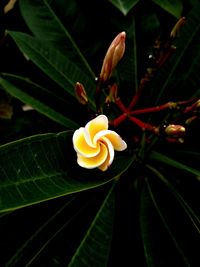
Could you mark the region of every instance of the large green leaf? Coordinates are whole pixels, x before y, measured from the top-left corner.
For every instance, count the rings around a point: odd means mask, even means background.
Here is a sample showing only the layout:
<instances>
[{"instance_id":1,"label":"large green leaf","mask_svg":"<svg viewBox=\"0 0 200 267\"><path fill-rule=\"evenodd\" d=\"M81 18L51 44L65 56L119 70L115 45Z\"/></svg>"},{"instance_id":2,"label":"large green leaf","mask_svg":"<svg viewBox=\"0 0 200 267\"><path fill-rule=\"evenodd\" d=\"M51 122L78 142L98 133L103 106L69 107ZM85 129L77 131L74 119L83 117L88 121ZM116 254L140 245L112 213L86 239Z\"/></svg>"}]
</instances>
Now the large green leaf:
<instances>
[{"instance_id":1,"label":"large green leaf","mask_svg":"<svg viewBox=\"0 0 200 267\"><path fill-rule=\"evenodd\" d=\"M72 132L62 132L64 133L52 134L45 134L37 135L9 143L0 147L0 159L1 163L0 168L0 211L3 212L51 199L64 195L71 194L103 185L111 180L120 176L129 166L134 159L121 156L116 158L110 169L105 172L99 171L98 169L92 170L87 170L78 166L76 159L76 154L72 145Z\"/></svg>"},{"instance_id":2,"label":"large green leaf","mask_svg":"<svg viewBox=\"0 0 200 267\"><path fill-rule=\"evenodd\" d=\"M68 107L71 106L70 103L65 102L54 94L48 90L28 80L21 77L10 75L2 75L2 78L0 78L0 83L3 88L13 96L19 99L26 104L28 104L41 113L53 120L68 128L75 129L79 126L77 123L65 116L59 111L56 111L56 107L57 109L64 105ZM23 82L23 87L21 86ZM20 87L19 83L20 81Z\"/></svg>"},{"instance_id":3,"label":"large green leaf","mask_svg":"<svg viewBox=\"0 0 200 267\"><path fill-rule=\"evenodd\" d=\"M140 216L139 218L140 220L141 237L142 237L144 251L144 255L146 259L147 265L149 267L156 267L156 247L154 240L154 232L153 225L154 225L157 218L155 220L155 216L152 211L153 207L148 191L146 187L145 186L141 194ZM154 224L151 222L154 221ZM160 254L161 253L157 254L160 255Z\"/></svg>"},{"instance_id":4,"label":"large green leaf","mask_svg":"<svg viewBox=\"0 0 200 267\"><path fill-rule=\"evenodd\" d=\"M162 173L152 166L148 165L146 165L149 170L161 181L167 186L170 191L175 197L177 201L178 201L193 225L198 234L200 233L200 220L197 215L186 201L176 189L168 180Z\"/></svg>"},{"instance_id":5,"label":"large green leaf","mask_svg":"<svg viewBox=\"0 0 200 267\"><path fill-rule=\"evenodd\" d=\"M126 33L127 34L126 41L126 48L125 53L120 63L117 68L118 74L120 78L120 79L124 85L124 89L127 92L123 92L124 96L126 93L127 99L128 99L134 95L138 87L138 62L137 64L138 56L137 58L138 50L138 45L136 37L136 21L134 15L131 20L129 28ZM126 89L127 86L127 91Z\"/></svg>"},{"instance_id":6,"label":"large green leaf","mask_svg":"<svg viewBox=\"0 0 200 267\"><path fill-rule=\"evenodd\" d=\"M114 183L105 199L95 217L81 243L68 266L69 267L84 266L91 267L95 266L98 267L106 267L108 259L110 248L112 238L112 234L114 217L114 194L113 190L116 183Z\"/></svg>"},{"instance_id":7,"label":"large green leaf","mask_svg":"<svg viewBox=\"0 0 200 267\"><path fill-rule=\"evenodd\" d=\"M180 0L164 0L166 1L160 0L153 0L153 2L154 2L158 5L163 9L165 10L174 16L178 18L182 15L183 6L182 5L182 1Z\"/></svg>"},{"instance_id":8,"label":"large green leaf","mask_svg":"<svg viewBox=\"0 0 200 267\"><path fill-rule=\"evenodd\" d=\"M173 154L175 158L181 158L181 161L182 163L187 165L188 163L188 159L190 159L189 164L192 168L199 169L200 155L199 148L198 144L194 143L196 149L195 151L185 150L178 150L174 151L174 154ZM192 143L193 141L195 139L192 139Z\"/></svg>"},{"instance_id":9,"label":"large green leaf","mask_svg":"<svg viewBox=\"0 0 200 267\"><path fill-rule=\"evenodd\" d=\"M176 266L191 266L186 255L187 255L183 249L183 245L178 237L178 235L175 230L172 224L171 226L171 221L175 221L171 217L167 216L170 209L166 210L166 203L170 203L169 202L170 198L166 201L167 196L165 191L163 191L163 188L154 183L147 178L145 178L146 184L142 193L141 200L141 210L140 219L142 236L146 259L149 267L158 266L170 266L173 264ZM174 249L176 250L176 254L172 254ZM163 194L165 197L164 199Z\"/></svg>"},{"instance_id":10,"label":"large green leaf","mask_svg":"<svg viewBox=\"0 0 200 267\"><path fill-rule=\"evenodd\" d=\"M9 259L6 263L6 267L17 266L23 266L32 264L48 245L59 233L63 231L66 226L73 220L74 220L77 215L77 210L74 211L74 214L70 214L69 209L73 206L77 198L81 195L77 194L65 200L64 204L56 210L51 217L50 217L43 223L39 227L25 242L21 245ZM60 227L60 220L59 222L60 217L65 218L64 222ZM78 208L78 212L84 208L84 204ZM45 232L49 234L46 237L44 234ZM28 209L24 209L25 214L27 215L26 210ZM52 232L52 228L53 226L53 234ZM67 214L69 216L66 216L66 212Z\"/></svg>"},{"instance_id":11,"label":"large green leaf","mask_svg":"<svg viewBox=\"0 0 200 267\"><path fill-rule=\"evenodd\" d=\"M126 16L131 9L140 1L138 0L109 0L116 8L122 12L122 14Z\"/></svg>"},{"instance_id":12,"label":"large green leaf","mask_svg":"<svg viewBox=\"0 0 200 267\"><path fill-rule=\"evenodd\" d=\"M51 1L47 0L37 0L33 1L29 0L20 1L20 7L21 13L27 25L35 36L45 42L50 42L56 44L60 51L65 54L67 58L71 60L76 61L79 66L93 78L95 77L93 72L79 49L70 34L67 30L63 25L51 7Z\"/></svg>"},{"instance_id":13,"label":"large green leaf","mask_svg":"<svg viewBox=\"0 0 200 267\"><path fill-rule=\"evenodd\" d=\"M74 87L76 82L81 82L85 86L91 106L94 107L94 102L92 99L93 94L95 90L95 82L90 78L80 69L79 69L75 63L71 61L65 56L53 45L36 38L24 33L16 32L9 32L12 37L15 41L21 50L40 68L51 78L56 82L65 90L74 97Z\"/></svg>"},{"instance_id":14,"label":"large green leaf","mask_svg":"<svg viewBox=\"0 0 200 267\"><path fill-rule=\"evenodd\" d=\"M163 154L160 153L156 151L152 151L150 158L159 162L165 165L171 166L171 167L179 169L183 171L186 171L194 175L199 177L200 175L200 170L193 168L172 158Z\"/></svg>"}]
</instances>

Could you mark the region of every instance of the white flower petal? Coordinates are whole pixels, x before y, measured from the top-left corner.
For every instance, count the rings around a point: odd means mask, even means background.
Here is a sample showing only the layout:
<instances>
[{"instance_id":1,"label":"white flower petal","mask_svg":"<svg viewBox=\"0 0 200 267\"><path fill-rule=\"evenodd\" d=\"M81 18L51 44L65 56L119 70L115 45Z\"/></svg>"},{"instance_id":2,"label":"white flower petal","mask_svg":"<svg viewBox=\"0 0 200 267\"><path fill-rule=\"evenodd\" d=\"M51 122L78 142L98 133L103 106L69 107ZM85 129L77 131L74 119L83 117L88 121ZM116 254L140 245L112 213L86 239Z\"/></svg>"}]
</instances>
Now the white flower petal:
<instances>
[{"instance_id":1,"label":"white flower petal","mask_svg":"<svg viewBox=\"0 0 200 267\"><path fill-rule=\"evenodd\" d=\"M112 163L114 159L114 149L111 142L110 141L110 140L105 137L103 137L102 136L101 141L103 141L107 147L108 151L108 154L106 159L98 168L103 171L106 171L110 166Z\"/></svg>"},{"instance_id":2,"label":"white flower petal","mask_svg":"<svg viewBox=\"0 0 200 267\"><path fill-rule=\"evenodd\" d=\"M109 158L108 163L109 167L111 165L114 159L114 149L112 144L109 139L104 136L105 137L102 137L100 142L103 142L106 146L108 150L108 154Z\"/></svg>"},{"instance_id":3,"label":"white flower petal","mask_svg":"<svg viewBox=\"0 0 200 267\"><path fill-rule=\"evenodd\" d=\"M100 131L109 129L108 128L108 120L106 116L104 115L100 115L98 116L86 124L85 129L85 133L84 131L85 137L85 139L89 146L95 147L96 146L96 142L95 145L93 141L94 136Z\"/></svg>"},{"instance_id":4,"label":"white flower petal","mask_svg":"<svg viewBox=\"0 0 200 267\"><path fill-rule=\"evenodd\" d=\"M99 132L94 136L93 143L95 144L97 143L97 139L98 140L103 136L104 136L108 139L109 139L113 146L115 150L120 151L122 151L126 149L127 147L127 145L125 141L115 132L111 130L103 130Z\"/></svg>"},{"instance_id":5,"label":"white flower petal","mask_svg":"<svg viewBox=\"0 0 200 267\"><path fill-rule=\"evenodd\" d=\"M108 155L108 150L105 144L104 143L100 143L100 150L99 154L93 157L87 158L89 157L85 157L79 154L77 154L77 161L80 166L85 168L90 169L98 167L105 161Z\"/></svg>"},{"instance_id":6,"label":"white flower petal","mask_svg":"<svg viewBox=\"0 0 200 267\"><path fill-rule=\"evenodd\" d=\"M73 144L75 151L83 156L88 157L92 157L98 155L100 151L100 146L98 145L95 146L97 147L93 147L89 146L85 139L85 134L84 136L85 128L82 127L80 128L74 132L73 139Z\"/></svg>"}]
</instances>

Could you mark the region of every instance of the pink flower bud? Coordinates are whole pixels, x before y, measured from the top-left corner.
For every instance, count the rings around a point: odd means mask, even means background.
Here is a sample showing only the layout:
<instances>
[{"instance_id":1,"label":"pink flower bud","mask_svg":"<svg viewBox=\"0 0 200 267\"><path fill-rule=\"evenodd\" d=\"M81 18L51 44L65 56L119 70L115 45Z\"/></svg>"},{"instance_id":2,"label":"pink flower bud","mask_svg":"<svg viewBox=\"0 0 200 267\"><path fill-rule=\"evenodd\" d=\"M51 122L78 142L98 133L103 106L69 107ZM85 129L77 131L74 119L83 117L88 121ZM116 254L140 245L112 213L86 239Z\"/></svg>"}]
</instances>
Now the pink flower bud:
<instances>
[{"instance_id":1,"label":"pink flower bud","mask_svg":"<svg viewBox=\"0 0 200 267\"><path fill-rule=\"evenodd\" d=\"M77 99L80 103L84 105L88 103L88 100L86 92L83 85L79 82L77 82L75 86L75 91Z\"/></svg>"},{"instance_id":2,"label":"pink flower bud","mask_svg":"<svg viewBox=\"0 0 200 267\"><path fill-rule=\"evenodd\" d=\"M109 79L114 69L123 56L125 51L125 42L126 34L125 32L121 32L116 36L109 47L105 56L100 74L100 79L101 81L105 81Z\"/></svg>"}]
</instances>

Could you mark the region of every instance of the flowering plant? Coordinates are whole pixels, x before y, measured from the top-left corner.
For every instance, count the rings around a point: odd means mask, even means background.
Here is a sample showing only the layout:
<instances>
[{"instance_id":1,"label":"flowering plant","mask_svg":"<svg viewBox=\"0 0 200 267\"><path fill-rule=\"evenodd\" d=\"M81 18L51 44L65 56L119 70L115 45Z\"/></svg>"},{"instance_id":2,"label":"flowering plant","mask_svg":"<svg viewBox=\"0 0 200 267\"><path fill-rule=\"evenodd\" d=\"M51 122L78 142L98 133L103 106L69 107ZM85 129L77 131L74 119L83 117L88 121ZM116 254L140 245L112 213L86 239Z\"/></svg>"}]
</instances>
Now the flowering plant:
<instances>
[{"instance_id":1,"label":"flowering plant","mask_svg":"<svg viewBox=\"0 0 200 267\"><path fill-rule=\"evenodd\" d=\"M198 201L200 172L199 165L199 132L200 84L198 70L200 63L199 39L200 23L199 15L200 7L198 1L137 1L120 2L116 0L89 3L91 9L90 14L85 3L74 1L26 0L14 1L13 15L18 24L5 22L13 18L5 17L10 12L6 8L1 49L6 51L5 64L11 53L12 63L1 65L0 82L3 98L0 108L0 116L2 124L0 154L0 227L4 230L1 236L2 246L7 249L2 257L0 265L13 266L132 266L195 266L199 259L198 250L200 226ZM10 46L13 53L7 50Z\"/></svg>"}]
</instances>

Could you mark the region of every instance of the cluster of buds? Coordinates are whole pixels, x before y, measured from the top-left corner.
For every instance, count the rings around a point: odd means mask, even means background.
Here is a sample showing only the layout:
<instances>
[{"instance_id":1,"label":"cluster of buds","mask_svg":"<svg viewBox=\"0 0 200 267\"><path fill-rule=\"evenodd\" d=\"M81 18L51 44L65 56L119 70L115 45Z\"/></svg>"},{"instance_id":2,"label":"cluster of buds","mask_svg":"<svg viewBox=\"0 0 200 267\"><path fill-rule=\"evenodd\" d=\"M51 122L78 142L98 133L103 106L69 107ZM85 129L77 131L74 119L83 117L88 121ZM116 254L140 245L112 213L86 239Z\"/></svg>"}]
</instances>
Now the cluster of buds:
<instances>
[{"instance_id":1,"label":"cluster of buds","mask_svg":"<svg viewBox=\"0 0 200 267\"><path fill-rule=\"evenodd\" d=\"M182 27L185 23L186 22L186 18L185 17L181 17L177 22L171 31L169 36L169 40L166 42L164 42L158 37L155 41L152 52L149 55L149 61L151 62L151 66L147 68L147 76L152 77L158 68L160 68L167 60L171 55L172 53L176 51L176 47L175 47L172 42L178 35Z\"/></svg>"},{"instance_id":2,"label":"cluster of buds","mask_svg":"<svg viewBox=\"0 0 200 267\"><path fill-rule=\"evenodd\" d=\"M134 109L139 100L142 93L143 93L146 86L154 75L155 71L163 65L175 49L172 41L176 38L182 27L186 21L185 17L181 17L178 21L169 35L169 40L163 43L159 38L155 41L151 58L153 60L154 64L148 68L144 76L140 81L139 86L136 93L131 100L128 106L125 106L118 95L118 83L111 81L111 78L117 65L123 57L125 50L126 33L123 31L116 36L111 43L105 55L99 76L96 80L97 82L95 98L96 102L96 114L102 114L103 110L100 99L101 97L102 90L106 90L105 95L104 102L108 107L111 102L115 104L121 114L115 117L113 121L109 120L109 124L115 128L125 120L128 120L137 126L143 131L148 131L158 136L163 136L169 142L183 143L184 141L186 126L198 117L198 113L200 106L200 100L190 100L175 102L169 102L159 106L143 108L144 109ZM143 114L151 114L165 109L174 110L186 119L183 121L178 121L177 124L173 121L169 121L168 125L164 127L160 125L152 125L141 120L136 116ZM84 105L88 104L87 95L83 85L78 81L75 86L75 90L76 96L79 102Z\"/></svg>"},{"instance_id":3,"label":"cluster of buds","mask_svg":"<svg viewBox=\"0 0 200 267\"><path fill-rule=\"evenodd\" d=\"M96 99L97 113L102 113L102 110L100 106L99 108L99 99L102 87L111 77L118 63L119 63L123 56L125 51L125 45L126 33L123 31L117 35L111 43L108 49L104 58L101 70L98 79L97 77ZM80 103L84 105L88 104L88 100L86 92L84 86L79 82L78 81L75 85L75 94L77 99ZM108 88L109 92L105 100L105 103L108 104L117 100L117 95L118 87L116 83L109 85L108 84Z\"/></svg>"}]
</instances>

